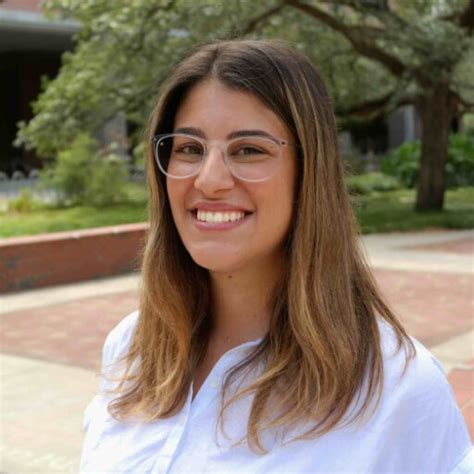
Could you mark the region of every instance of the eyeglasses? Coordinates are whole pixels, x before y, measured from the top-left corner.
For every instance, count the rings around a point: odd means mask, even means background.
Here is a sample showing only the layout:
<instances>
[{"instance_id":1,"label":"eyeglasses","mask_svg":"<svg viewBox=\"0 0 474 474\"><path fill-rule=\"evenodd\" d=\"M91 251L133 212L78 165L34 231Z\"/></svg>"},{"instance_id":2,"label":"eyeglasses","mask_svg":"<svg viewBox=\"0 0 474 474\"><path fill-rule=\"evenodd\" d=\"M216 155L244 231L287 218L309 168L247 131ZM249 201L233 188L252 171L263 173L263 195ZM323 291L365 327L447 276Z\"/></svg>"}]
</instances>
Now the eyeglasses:
<instances>
[{"instance_id":1,"label":"eyeglasses","mask_svg":"<svg viewBox=\"0 0 474 474\"><path fill-rule=\"evenodd\" d=\"M212 147L218 147L223 154L225 162L232 175L244 181L256 182L265 180L271 177L277 168L282 156L282 147L291 144L283 140L275 140L269 137L261 136L244 136L225 141L215 140L206 140L196 136L182 133L162 134L153 136L154 156L159 168L166 176L176 179L183 179L192 177L198 174L206 160Z\"/></svg>"}]
</instances>

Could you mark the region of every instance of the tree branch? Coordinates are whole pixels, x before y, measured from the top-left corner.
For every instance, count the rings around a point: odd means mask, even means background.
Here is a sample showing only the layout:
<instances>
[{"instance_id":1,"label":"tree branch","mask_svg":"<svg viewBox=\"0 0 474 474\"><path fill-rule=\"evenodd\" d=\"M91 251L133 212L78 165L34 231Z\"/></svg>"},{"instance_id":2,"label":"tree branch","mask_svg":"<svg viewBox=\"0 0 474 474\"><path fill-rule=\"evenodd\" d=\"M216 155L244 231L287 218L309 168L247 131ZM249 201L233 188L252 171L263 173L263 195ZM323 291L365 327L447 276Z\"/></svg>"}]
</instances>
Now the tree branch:
<instances>
[{"instance_id":1,"label":"tree branch","mask_svg":"<svg viewBox=\"0 0 474 474\"><path fill-rule=\"evenodd\" d=\"M384 96L376 99L366 101L347 108L337 108L335 113L339 116L365 118L373 118L384 115L390 109L400 106L414 104L417 100L417 96L404 96L398 99L394 102L396 91L392 91Z\"/></svg>"},{"instance_id":2,"label":"tree branch","mask_svg":"<svg viewBox=\"0 0 474 474\"><path fill-rule=\"evenodd\" d=\"M455 97L459 104L462 105L463 109L462 113L470 112L474 112L474 102L471 102L465 99L458 93L454 91L450 91Z\"/></svg>"},{"instance_id":3,"label":"tree branch","mask_svg":"<svg viewBox=\"0 0 474 474\"><path fill-rule=\"evenodd\" d=\"M459 17L458 23L461 27L466 28L471 36L474 31L474 0L470 0L465 9L461 13Z\"/></svg>"},{"instance_id":4,"label":"tree branch","mask_svg":"<svg viewBox=\"0 0 474 474\"><path fill-rule=\"evenodd\" d=\"M448 15L441 18L442 20L451 22L455 23L461 27L466 28L469 34L472 34L474 30L474 0L469 0L465 8L459 12L456 12Z\"/></svg>"},{"instance_id":5,"label":"tree branch","mask_svg":"<svg viewBox=\"0 0 474 474\"><path fill-rule=\"evenodd\" d=\"M366 1L362 0L320 0L321 4L322 3L330 4L336 6L348 6L359 11L363 8L372 10L373 11L389 11L390 9L389 4L387 0L379 0L375 3L370 0Z\"/></svg>"},{"instance_id":6,"label":"tree branch","mask_svg":"<svg viewBox=\"0 0 474 474\"><path fill-rule=\"evenodd\" d=\"M279 4L273 8L266 11L252 19L242 31L241 34L246 35L254 31L258 26L269 18L277 13L283 9L285 5L283 4Z\"/></svg>"},{"instance_id":7,"label":"tree branch","mask_svg":"<svg viewBox=\"0 0 474 474\"><path fill-rule=\"evenodd\" d=\"M406 66L396 57L379 48L374 42L367 41L367 37L364 37L359 28L355 28L348 25L321 9L315 6L304 3L299 0L286 0L286 4L295 8L311 16L332 29L339 32L350 42L355 50L360 54L379 63L387 69L394 75L398 77L402 76L406 70Z\"/></svg>"},{"instance_id":8,"label":"tree branch","mask_svg":"<svg viewBox=\"0 0 474 474\"><path fill-rule=\"evenodd\" d=\"M395 21L399 25L405 28L409 26L405 20L396 13L389 0L319 0L320 3L326 4L337 8L341 6L344 7L349 7L356 12L365 16L371 16L384 25L384 28L366 24L358 26L351 25L351 28L367 28L381 31L381 32L385 31L385 22L388 18L391 22Z\"/></svg>"},{"instance_id":9,"label":"tree branch","mask_svg":"<svg viewBox=\"0 0 474 474\"><path fill-rule=\"evenodd\" d=\"M145 40L146 34L149 30L147 27L147 23L152 20L157 13L161 11L167 11L173 8L176 0L170 0L167 5L163 6L152 6L145 10L143 15L141 19L140 25L137 32L137 37L133 39L133 44L128 45L130 50L132 54L136 53L140 54L144 50L143 45Z\"/></svg>"}]
</instances>

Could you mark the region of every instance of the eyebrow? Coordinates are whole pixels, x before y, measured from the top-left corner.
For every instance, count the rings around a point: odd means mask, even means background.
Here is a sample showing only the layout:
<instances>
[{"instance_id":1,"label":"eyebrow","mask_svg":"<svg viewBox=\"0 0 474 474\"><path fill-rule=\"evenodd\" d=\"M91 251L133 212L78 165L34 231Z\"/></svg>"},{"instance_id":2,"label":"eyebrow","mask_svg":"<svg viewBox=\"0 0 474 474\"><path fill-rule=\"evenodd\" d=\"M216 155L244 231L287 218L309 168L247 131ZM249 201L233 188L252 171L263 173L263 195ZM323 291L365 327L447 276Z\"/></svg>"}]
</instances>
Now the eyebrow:
<instances>
[{"instance_id":1,"label":"eyebrow","mask_svg":"<svg viewBox=\"0 0 474 474\"><path fill-rule=\"evenodd\" d=\"M229 133L226 138L229 139L252 136L261 136L266 137L272 139L276 141L275 137L269 133L263 130L255 129L250 129L246 130L240 130ZM183 127L175 129L173 133L180 133L194 135L205 139L206 136L202 129L193 127Z\"/></svg>"}]
</instances>

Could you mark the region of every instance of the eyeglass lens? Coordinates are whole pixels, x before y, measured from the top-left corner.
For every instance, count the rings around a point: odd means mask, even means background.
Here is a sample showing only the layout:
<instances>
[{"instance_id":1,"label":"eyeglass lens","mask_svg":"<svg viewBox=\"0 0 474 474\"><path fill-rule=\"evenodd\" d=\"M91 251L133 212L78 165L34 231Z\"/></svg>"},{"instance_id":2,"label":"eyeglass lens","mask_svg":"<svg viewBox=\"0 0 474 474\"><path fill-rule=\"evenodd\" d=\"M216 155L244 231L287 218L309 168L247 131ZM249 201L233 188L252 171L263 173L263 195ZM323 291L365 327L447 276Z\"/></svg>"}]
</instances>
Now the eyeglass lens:
<instances>
[{"instance_id":1,"label":"eyeglass lens","mask_svg":"<svg viewBox=\"0 0 474 474\"><path fill-rule=\"evenodd\" d=\"M236 177L246 180L258 180L265 179L271 176L280 155L280 145L264 137L251 136L234 139L229 142L226 149L227 163L231 171ZM205 141L186 135L175 134L163 137L158 140L155 151L161 170L170 177L184 178L197 174L209 150Z\"/></svg>"}]
</instances>

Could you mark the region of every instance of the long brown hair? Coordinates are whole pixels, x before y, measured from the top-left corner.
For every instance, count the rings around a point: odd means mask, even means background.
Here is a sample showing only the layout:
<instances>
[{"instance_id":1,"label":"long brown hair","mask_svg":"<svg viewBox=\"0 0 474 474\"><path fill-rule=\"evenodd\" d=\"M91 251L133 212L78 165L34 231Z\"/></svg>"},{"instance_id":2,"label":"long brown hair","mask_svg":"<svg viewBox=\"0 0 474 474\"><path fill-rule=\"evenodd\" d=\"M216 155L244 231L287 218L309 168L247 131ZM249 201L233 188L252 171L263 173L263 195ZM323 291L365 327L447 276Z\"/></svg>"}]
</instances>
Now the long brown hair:
<instances>
[{"instance_id":1,"label":"long brown hair","mask_svg":"<svg viewBox=\"0 0 474 474\"><path fill-rule=\"evenodd\" d=\"M271 321L268 333L243 362L228 373L223 389L222 412L237 398L250 393L254 394L248 424L247 438L252 448L263 450L259 437L263 429L311 420L313 425L298 438L315 437L328 432L342 422L351 422L361 418L380 397L383 381L383 363L377 319L381 318L391 325L409 360L415 349L401 325L382 299L358 245L358 231L344 183L344 165L338 153L336 124L330 99L317 72L305 57L281 42L269 41L236 40L212 43L199 47L178 65L163 88L161 96L151 115L148 129L147 170L149 193L150 228L143 259L140 316L126 359L126 369L117 390L120 394L109 407L114 416L122 420L133 414L152 420L172 416L182 407L188 395L194 372L206 349L209 326L210 296L208 273L194 262L182 244L172 217L166 191L166 179L157 168L153 155L151 140L156 133L172 132L176 112L185 94L200 81L212 78L231 88L251 92L282 119L299 145L297 194L292 229L287 239L285 272L275 289L271 304ZM227 400L224 396L231 382L244 370L263 363L265 367L258 377ZM360 402L348 421L343 418L357 398Z\"/></svg>"}]
</instances>

